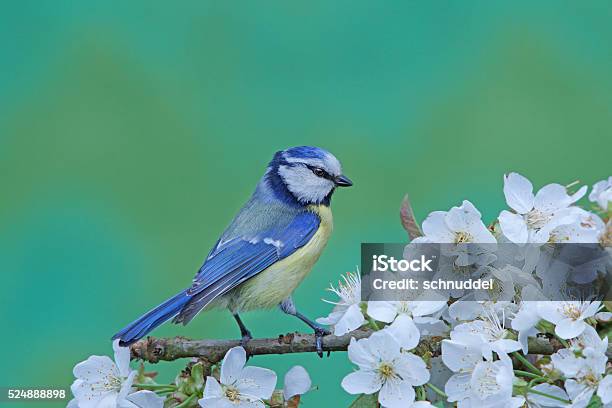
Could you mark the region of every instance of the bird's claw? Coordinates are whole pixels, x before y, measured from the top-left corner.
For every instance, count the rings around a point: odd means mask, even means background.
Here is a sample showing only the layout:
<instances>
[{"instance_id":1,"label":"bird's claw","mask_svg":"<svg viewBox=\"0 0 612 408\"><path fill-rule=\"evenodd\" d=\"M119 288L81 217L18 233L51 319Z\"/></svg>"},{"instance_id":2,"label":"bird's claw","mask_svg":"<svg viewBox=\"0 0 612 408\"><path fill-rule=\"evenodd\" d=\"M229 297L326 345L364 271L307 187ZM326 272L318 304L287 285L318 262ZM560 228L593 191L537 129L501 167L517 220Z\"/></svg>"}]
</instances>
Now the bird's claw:
<instances>
[{"instance_id":1,"label":"bird's claw","mask_svg":"<svg viewBox=\"0 0 612 408\"><path fill-rule=\"evenodd\" d=\"M249 334L246 334L241 337L240 344L243 348L245 348L250 340L252 339L252 337L249 332Z\"/></svg>"},{"instance_id":2,"label":"bird's claw","mask_svg":"<svg viewBox=\"0 0 612 408\"><path fill-rule=\"evenodd\" d=\"M251 357L251 353L248 350L247 345L252 338L251 334L249 333L245 333L247 334L243 334L240 340L240 345L245 349L247 358L247 362Z\"/></svg>"},{"instance_id":3,"label":"bird's claw","mask_svg":"<svg viewBox=\"0 0 612 408\"><path fill-rule=\"evenodd\" d=\"M322 328L318 327L314 329L315 331L315 341L316 351L317 355L321 358L323 358L323 343L322 339L324 335L325 336L332 334L329 330ZM328 355L329 357L329 353L328 351Z\"/></svg>"}]
</instances>

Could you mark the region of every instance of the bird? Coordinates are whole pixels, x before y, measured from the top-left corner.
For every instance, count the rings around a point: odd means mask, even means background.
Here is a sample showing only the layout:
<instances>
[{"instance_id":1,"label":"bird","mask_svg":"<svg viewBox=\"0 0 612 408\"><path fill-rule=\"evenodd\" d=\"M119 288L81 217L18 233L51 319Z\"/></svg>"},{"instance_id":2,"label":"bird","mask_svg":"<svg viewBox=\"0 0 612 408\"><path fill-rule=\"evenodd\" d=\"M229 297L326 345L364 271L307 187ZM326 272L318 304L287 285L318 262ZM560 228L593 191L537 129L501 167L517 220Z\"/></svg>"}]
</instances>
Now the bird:
<instances>
[{"instance_id":1,"label":"bird","mask_svg":"<svg viewBox=\"0 0 612 408\"><path fill-rule=\"evenodd\" d=\"M279 308L284 313L297 317L314 330L317 354L322 358L323 348L322 337L331 333L298 311L292 297L294 291L312 269L326 246L333 229L331 198L337 187L350 187L354 183L343 174L339 160L328 151L318 147L298 146L276 152L250 198L238 212L210 251L188 287L138 318L114 335L112 340L119 340L119 346L129 346L172 318L172 323L187 325L202 309L225 308L229 310L239 326L241 335L240 343L244 348L253 337L240 317L241 313L254 310Z\"/></svg>"}]
</instances>

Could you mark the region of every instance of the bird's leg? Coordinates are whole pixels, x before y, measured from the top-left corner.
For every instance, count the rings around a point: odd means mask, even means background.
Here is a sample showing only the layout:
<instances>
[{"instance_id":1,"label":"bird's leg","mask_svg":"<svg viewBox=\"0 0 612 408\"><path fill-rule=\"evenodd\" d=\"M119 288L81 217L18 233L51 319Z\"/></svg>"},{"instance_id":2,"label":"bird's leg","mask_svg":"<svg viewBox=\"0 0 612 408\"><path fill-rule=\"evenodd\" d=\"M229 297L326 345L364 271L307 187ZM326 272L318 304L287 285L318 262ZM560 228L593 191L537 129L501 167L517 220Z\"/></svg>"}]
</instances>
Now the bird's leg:
<instances>
[{"instance_id":1,"label":"bird's leg","mask_svg":"<svg viewBox=\"0 0 612 408\"><path fill-rule=\"evenodd\" d=\"M234 313L233 316L239 326L241 334L241 339L240 343L242 347L245 347L247 344L252 338L251 332L248 330L237 313Z\"/></svg>"},{"instance_id":2,"label":"bird's leg","mask_svg":"<svg viewBox=\"0 0 612 408\"><path fill-rule=\"evenodd\" d=\"M288 297L280 303L279 308L285 313L297 317L305 323L314 330L315 334L315 343L318 356L322 358L323 356L323 342L322 340L323 336L329 335L332 333L326 329L322 327L299 312L297 310L295 306L291 297Z\"/></svg>"}]
</instances>

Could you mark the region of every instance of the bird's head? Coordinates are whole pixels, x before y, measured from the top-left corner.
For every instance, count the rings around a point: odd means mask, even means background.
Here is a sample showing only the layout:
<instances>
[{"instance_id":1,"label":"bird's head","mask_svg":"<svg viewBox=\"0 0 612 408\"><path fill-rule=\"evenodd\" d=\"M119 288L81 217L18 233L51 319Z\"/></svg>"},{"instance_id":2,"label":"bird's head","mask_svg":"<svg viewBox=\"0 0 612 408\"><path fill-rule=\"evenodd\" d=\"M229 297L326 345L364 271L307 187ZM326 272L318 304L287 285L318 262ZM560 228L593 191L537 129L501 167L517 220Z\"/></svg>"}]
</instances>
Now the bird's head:
<instances>
[{"instance_id":1,"label":"bird's head","mask_svg":"<svg viewBox=\"0 0 612 408\"><path fill-rule=\"evenodd\" d=\"M274 189L284 188L301 204L328 204L332 194L336 187L347 187L352 185L352 181L343 175L340 163L336 157L326 150L317 147L301 146L277 152L268 167L267 175Z\"/></svg>"}]
</instances>

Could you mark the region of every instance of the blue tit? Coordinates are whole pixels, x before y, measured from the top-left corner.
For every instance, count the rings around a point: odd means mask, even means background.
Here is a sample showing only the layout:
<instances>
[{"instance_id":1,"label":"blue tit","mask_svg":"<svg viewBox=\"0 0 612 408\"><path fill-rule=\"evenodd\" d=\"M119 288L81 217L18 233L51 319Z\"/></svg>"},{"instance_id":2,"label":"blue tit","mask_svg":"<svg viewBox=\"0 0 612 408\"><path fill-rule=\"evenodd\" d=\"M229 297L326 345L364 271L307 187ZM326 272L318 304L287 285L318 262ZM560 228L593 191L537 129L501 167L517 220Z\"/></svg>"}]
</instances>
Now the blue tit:
<instances>
[{"instance_id":1,"label":"blue tit","mask_svg":"<svg viewBox=\"0 0 612 408\"><path fill-rule=\"evenodd\" d=\"M239 314L251 310L279 307L283 312L297 317L315 330L317 351L322 356L322 336L329 333L299 312L292 301L291 295L312 269L323 251L332 232L333 224L330 200L336 188L352 186L351 180L343 175L340 163L336 157L326 150L317 147L301 146L277 152L268 165L253 194L219 238L193 279L191 286L172 297L131 323L112 337L125 346L132 344L169 319L176 323L187 324L203 309L217 307L229 309L240 327L243 346L253 337L242 321Z\"/></svg>"}]
</instances>

